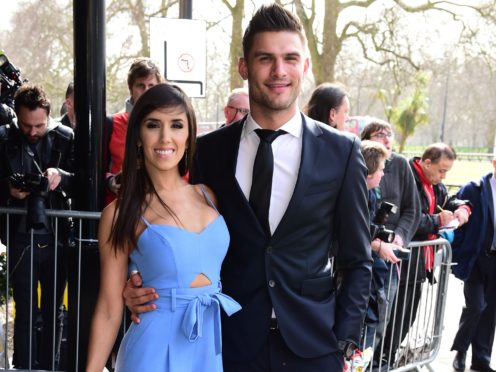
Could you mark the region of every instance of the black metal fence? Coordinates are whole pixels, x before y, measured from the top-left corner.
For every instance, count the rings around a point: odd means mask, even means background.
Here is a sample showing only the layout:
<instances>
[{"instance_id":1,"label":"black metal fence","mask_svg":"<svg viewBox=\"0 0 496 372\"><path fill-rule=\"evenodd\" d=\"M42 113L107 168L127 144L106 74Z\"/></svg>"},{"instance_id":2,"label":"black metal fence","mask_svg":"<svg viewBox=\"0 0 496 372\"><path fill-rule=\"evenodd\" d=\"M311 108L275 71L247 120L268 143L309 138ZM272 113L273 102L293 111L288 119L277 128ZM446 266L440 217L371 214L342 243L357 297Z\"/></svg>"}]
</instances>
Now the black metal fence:
<instances>
[{"instance_id":1,"label":"black metal fence","mask_svg":"<svg viewBox=\"0 0 496 372\"><path fill-rule=\"evenodd\" d=\"M382 329L375 328L369 334L369 343L364 342L361 348L367 350L371 359L375 350L376 362L368 364L367 371L404 371L419 368L432 362L439 351L451 261L451 247L445 239L439 239L434 241L424 242L414 242L409 245L409 252L399 265L392 265L389 274L389 285L385 288L387 301L384 303L389 319L383 322ZM67 258L63 264L68 276L68 294L62 306L54 299L52 303L44 306L53 306L52 344L53 356L50 371L79 371L84 369L91 316L98 292L99 273L93 262L98 259L97 242L93 239L85 239L82 235L86 223L93 223L100 218L100 212L88 212L53 210L47 210L47 214L54 222L54 233L55 239L53 245L41 249L54 249L55 264L59 255L64 254ZM12 330L15 325L15 309L10 292L12 271L14 268L11 262L0 274L0 280L3 281L5 291L2 295L5 301L2 313L3 331L0 337L4 349L0 353L0 369L12 370ZM43 325L34 314L40 307L30 305L30 318L29 331L31 365L26 368L15 370L36 370L36 362L39 357L36 353L40 329ZM4 219L6 256L12 255L12 237L8 233L13 216L26 214L25 209L11 208L0 208L0 217ZM433 249L434 259L431 275L427 278L421 276L421 270L425 266L419 253L423 249ZM33 250L33 238L31 234L31 244L25 254L29 254L30 270L26 274L33 278L33 256L37 247ZM72 226L68 237L60 234L62 224L67 225L68 221ZM402 286L402 281L392 281L393 276L416 284ZM55 292L59 278L55 275L53 286ZM392 283L400 283L397 291ZM414 298L413 305L409 305L409 298ZM367 334L367 326L363 329Z\"/></svg>"}]
</instances>

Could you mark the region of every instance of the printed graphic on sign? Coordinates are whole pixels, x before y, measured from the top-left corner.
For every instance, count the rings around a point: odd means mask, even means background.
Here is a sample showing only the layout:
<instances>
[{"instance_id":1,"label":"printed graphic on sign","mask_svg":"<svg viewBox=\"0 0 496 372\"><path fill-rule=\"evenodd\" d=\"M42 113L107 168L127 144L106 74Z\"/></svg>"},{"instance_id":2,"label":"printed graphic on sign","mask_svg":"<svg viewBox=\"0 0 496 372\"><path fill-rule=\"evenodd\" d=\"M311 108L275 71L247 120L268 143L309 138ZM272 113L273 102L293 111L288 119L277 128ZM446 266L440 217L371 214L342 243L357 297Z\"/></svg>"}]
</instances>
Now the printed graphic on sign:
<instances>
[{"instance_id":1,"label":"printed graphic on sign","mask_svg":"<svg viewBox=\"0 0 496 372\"><path fill-rule=\"evenodd\" d=\"M184 53L180 55L178 63L179 65L179 69L183 71L184 72L191 72L194 68L194 61L193 57L190 54Z\"/></svg>"},{"instance_id":2,"label":"printed graphic on sign","mask_svg":"<svg viewBox=\"0 0 496 372\"><path fill-rule=\"evenodd\" d=\"M206 68L207 64L206 57L206 22L202 20L178 19L160 18L150 17L150 55L151 59L157 62L164 76L168 81L181 87L189 97L205 97L206 79Z\"/></svg>"}]
</instances>

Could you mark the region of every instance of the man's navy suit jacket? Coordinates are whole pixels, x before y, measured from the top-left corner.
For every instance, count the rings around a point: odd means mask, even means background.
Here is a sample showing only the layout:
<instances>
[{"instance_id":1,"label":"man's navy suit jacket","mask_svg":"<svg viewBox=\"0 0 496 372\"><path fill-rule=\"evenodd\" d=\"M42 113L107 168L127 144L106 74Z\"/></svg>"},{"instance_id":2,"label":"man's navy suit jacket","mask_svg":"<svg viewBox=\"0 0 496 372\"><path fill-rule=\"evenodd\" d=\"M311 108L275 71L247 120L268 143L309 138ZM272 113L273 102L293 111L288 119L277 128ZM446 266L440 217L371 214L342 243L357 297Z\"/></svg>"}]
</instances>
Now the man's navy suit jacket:
<instances>
[{"instance_id":1,"label":"man's navy suit jacket","mask_svg":"<svg viewBox=\"0 0 496 372\"><path fill-rule=\"evenodd\" d=\"M472 181L462 187L457 194L457 198L470 201L472 204L472 213L467 223L454 231L454 239L452 243L452 262L458 263L452 267L453 274L458 278L464 281L468 280L472 271L476 264L481 253L487 251L491 248L494 228L493 226L494 206L490 179L493 177L493 173L489 173L480 179L478 182Z\"/></svg>"},{"instance_id":2,"label":"man's navy suit jacket","mask_svg":"<svg viewBox=\"0 0 496 372\"><path fill-rule=\"evenodd\" d=\"M284 216L272 236L265 234L235 178L237 156L244 120L198 138L196 158L192 178L192 183L204 183L212 188L218 199L219 211L225 218L230 234L230 246L221 271L223 292L231 296L241 304L242 310L230 317L224 316L222 320L223 336L223 357L228 360L247 361L255 357L267 339L272 308L275 312L282 337L293 352L303 358L313 358L337 351L337 340L349 340L358 344L360 332L368 301L371 276L371 261L366 182L366 170L356 137L339 132L302 114L303 121L302 156L297 180L293 194ZM341 284L338 290L328 263L331 241L338 245L336 262Z\"/></svg>"}]
</instances>

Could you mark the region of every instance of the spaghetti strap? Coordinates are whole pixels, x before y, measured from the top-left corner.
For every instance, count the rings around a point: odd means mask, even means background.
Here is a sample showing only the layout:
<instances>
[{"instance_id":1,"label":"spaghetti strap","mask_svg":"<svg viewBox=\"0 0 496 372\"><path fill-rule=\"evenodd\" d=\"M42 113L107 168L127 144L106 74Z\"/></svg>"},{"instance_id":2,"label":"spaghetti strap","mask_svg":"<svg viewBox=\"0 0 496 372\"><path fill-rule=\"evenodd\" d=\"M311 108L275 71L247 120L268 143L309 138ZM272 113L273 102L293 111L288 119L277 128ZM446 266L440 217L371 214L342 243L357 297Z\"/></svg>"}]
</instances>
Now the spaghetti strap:
<instances>
[{"instance_id":1,"label":"spaghetti strap","mask_svg":"<svg viewBox=\"0 0 496 372\"><path fill-rule=\"evenodd\" d=\"M210 197L208 193L205 189L203 184L199 184L199 186L203 194L205 199L210 206L216 211L219 213L218 210L213 202Z\"/></svg>"},{"instance_id":2,"label":"spaghetti strap","mask_svg":"<svg viewBox=\"0 0 496 372\"><path fill-rule=\"evenodd\" d=\"M150 223L143 217L145 216L141 216L141 219L146 225L148 228L150 225Z\"/></svg>"}]
</instances>

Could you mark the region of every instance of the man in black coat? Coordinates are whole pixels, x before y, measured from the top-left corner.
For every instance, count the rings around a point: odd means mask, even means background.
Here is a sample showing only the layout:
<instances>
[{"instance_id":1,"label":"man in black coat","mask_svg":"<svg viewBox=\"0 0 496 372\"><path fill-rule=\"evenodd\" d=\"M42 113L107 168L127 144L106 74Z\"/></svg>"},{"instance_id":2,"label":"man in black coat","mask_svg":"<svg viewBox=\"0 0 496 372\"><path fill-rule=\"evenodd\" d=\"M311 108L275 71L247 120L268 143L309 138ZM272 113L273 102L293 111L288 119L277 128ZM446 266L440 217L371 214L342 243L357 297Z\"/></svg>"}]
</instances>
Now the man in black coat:
<instances>
[{"instance_id":1,"label":"man in black coat","mask_svg":"<svg viewBox=\"0 0 496 372\"><path fill-rule=\"evenodd\" d=\"M475 371L495 372L490 366L496 323L496 242L494 232L494 227L496 184L496 160L492 160L494 171L484 176L478 181L473 181L466 184L457 193L458 197L469 200L473 206L473 212L467 224L456 230L452 244L453 260L457 265L452 266L452 272L459 279L464 280L464 291L465 303L460 318L459 327L451 349L457 351L453 364L454 371L464 371L467 351L470 346L472 350L471 365L470 370Z\"/></svg>"},{"instance_id":2,"label":"man in black coat","mask_svg":"<svg viewBox=\"0 0 496 372\"><path fill-rule=\"evenodd\" d=\"M65 199L70 192L74 177L75 160L74 155L74 134L72 129L50 119L50 103L40 86L24 85L19 88L15 96L15 110L17 119L9 125L0 127L0 191L3 205L27 208L27 216L13 216L10 220L9 260L16 314L14 328L14 350L13 363L16 368L27 369L52 369L54 314L62 303L63 290L65 286L65 266L63 262L63 250L61 245L55 255L55 238L56 225L44 214L45 209L65 209ZM33 316L32 320L34 325L38 307L37 284L39 280L41 285L41 312L43 323L41 342L37 343L34 337L30 341L30 310ZM58 242L62 241L61 236L64 232L63 223L58 223ZM8 242L4 236L1 241ZM55 274L57 284L55 289ZM31 267L31 253L33 262Z\"/></svg>"},{"instance_id":3,"label":"man in black coat","mask_svg":"<svg viewBox=\"0 0 496 372\"><path fill-rule=\"evenodd\" d=\"M416 188L420 199L421 209L420 221L414 236L413 241L423 241L436 239L441 227L455 220L461 226L467 222L471 212L470 204L466 201L460 200L454 196L449 196L446 187L442 182L446 175L451 169L456 158L456 153L453 148L443 143L433 143L426 148L421 158L415 157L409 161L415 180ZM384 344L385 348L384 352L391 365L394 360L394 355L416 318L418 307L421 297L421 287L426 278L433 280L432 275L433 262L435 253L432 245L413 250L408 263L406 260L401 266L401 272L396 311L397 316L396 321L391 320L388 326ZM399 318L403 313L406 308L404 320Z\"/></svg>"}]
</instances>

